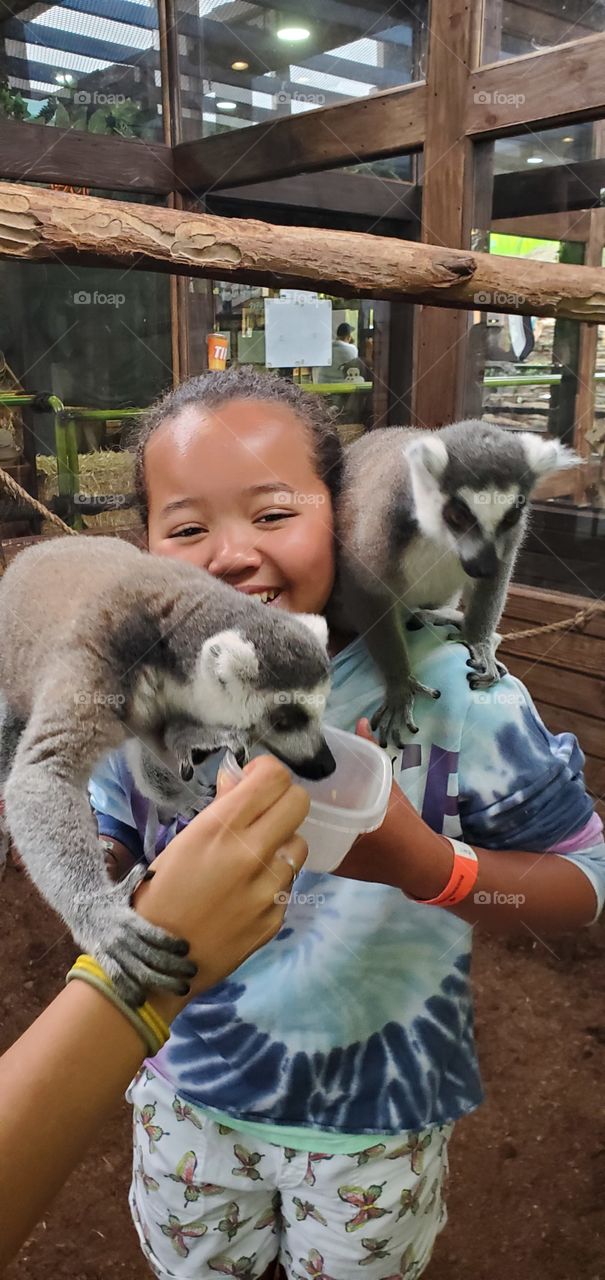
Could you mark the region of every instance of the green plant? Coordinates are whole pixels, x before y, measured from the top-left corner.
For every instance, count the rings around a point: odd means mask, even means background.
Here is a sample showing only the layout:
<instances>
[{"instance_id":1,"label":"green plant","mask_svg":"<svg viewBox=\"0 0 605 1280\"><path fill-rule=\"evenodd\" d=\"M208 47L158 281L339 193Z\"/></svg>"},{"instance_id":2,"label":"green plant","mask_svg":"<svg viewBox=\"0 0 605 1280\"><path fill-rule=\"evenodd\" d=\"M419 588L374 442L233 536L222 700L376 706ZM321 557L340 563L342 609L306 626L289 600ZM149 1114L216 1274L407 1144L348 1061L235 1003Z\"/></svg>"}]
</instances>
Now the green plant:
<instances>
[{"instance_id":1,"label":"green plant","mask_svg":"<svg viewBox=\"0 0 605 1280\"><path fill-rule=\"evenodd\" d=\"M0 117L4 118L20 120L31 119L27 104L19 91L10 87L6 76L0 75Z\"/></svg>"}]
</instances>

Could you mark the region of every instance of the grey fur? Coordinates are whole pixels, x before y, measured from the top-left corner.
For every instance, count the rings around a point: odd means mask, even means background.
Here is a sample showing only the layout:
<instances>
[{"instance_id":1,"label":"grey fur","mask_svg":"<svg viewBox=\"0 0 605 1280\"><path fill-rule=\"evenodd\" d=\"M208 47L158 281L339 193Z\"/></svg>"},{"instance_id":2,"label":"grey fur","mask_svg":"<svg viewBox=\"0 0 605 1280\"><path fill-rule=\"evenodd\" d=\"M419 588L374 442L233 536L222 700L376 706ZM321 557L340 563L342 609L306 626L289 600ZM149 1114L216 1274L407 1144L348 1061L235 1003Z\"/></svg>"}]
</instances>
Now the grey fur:
<instances>
[{"instance_id":1,"label":"grey fur","mask_svg":"<svg viewBox=\"0 0 605 1280\"><path fill-rule=\"evenodd\" d=\"M367 433L347 449L336 526L340 549L336 609L345 623L362 632L385 680L385 702L374 718L383 745L393 739L401 744L406 732L418 732L413 718L414 694L421 692L437 698L440 693L419 683L411 673L405 635L405 618L416 612L424 622L457 621L471 653L469 679L473 688L487 687L501 677L505 669L495 660L496 633L513 567L527 526L528 500L539 477L577 462L577 456L556 442L525 433L515 433L483 421L469 419L434 432L388 427ZM449 523L463 499L475 522L463 530L455 530ZM518 522L506 531L500 524L500 518L518 508ZM462 595L465 614L443 607L456 604Z\"/></svg>"},{"instance_id":2,"label":"grey fur","mask_svg":"<svg viewBox=\"0 0 605 1280\"><path fill-rule=\"evenodd\" d=\"M9 830L34 882L70 927L78 943L97 957L129 1003L139 1003L146 986L164 986L177 991L192 968L183 956L184 944L147 922L130 907L130 897L145 870L138 866L121 884L112 884L106 872L85 788L98 760L127 742L137 779L147 795L174 812L195 809L196 793L183 780L191 775L192 758L228 745L237 753L262 743L306 776L327 776L334 767L320 724L329 675L324 619L298 617L267 607L188 564L147 555L119 539L57 539L22 552L0 581L0 782ZM293 726L275 727L275 709L294 704L305 710Z\"/></svg>"}]
</instances>

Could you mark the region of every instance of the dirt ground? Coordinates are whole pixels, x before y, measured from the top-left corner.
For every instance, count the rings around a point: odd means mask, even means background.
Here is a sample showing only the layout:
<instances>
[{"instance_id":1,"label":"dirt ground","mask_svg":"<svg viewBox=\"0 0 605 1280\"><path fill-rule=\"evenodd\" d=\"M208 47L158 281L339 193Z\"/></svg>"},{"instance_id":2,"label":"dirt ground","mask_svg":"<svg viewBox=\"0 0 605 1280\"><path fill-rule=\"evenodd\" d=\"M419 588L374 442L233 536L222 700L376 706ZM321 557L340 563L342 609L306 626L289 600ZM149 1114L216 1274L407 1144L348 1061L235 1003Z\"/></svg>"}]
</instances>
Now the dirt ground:
<instances>
[{"instance_id":1,"label":"dirt ground","mask_svg":"<svg viewBox=\"0 0 605 1280\"><path fill-rule=\"evenodd\" d=\"M549 951L537 943L476 938L474 969L479 1050L488 1102L458 1126L451 1148L452 1171L448 1201L450 1220L426 1274L426 1280L520 1280L605 1280L605 926L598 926L575 939L554 943ZM126 1105L105 1127L96 1146L52 1206L6 1277L15 1280L147 1280L149 1276L132 1231L126 1199L130 1158L130 1119ZM56 917L44 907L23 873L9 866L0 894L0 940L2 1048L18 1036L59 989L74 952Z\"/></svg>"}]
</instances>

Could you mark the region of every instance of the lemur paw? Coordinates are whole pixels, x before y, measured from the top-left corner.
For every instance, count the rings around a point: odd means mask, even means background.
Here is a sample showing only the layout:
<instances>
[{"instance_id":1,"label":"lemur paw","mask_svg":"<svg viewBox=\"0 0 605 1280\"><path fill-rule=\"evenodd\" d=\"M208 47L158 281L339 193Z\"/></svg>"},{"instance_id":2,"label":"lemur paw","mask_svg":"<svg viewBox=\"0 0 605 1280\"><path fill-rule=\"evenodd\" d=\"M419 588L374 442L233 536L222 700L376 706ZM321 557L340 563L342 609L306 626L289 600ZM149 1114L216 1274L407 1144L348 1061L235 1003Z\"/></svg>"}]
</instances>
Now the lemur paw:
<instances>
[{"instance_id":1,"label":"lemur paw","mask_svg":"<svg viewBox=\"0 0 605 1280\"><path fill-rule=\"evenodd\" d=\"M97 898L86 912L86 926L78 930L78 940L98 961L114 984L117 992L126 1003L135 1008L145 1001L147 989L167 989L179 994L185 994L185 987L198 968L187 956L189 945L184 939L178 939L146 920L129 905L132 894L146 873L146 868L139 863L122 881L112 887L102 899Z\"/></svg>"},{"instance_id":2,"label":"lemur paw","mask_svg":"<svg viewBox=\"0 0 605 1280\"><path fill-rule=\"evenodd\" d=\"M416 693L425 694L434 699L440 698L440 691L421 683L411 676L405 684L392 693L388 691L385 701L372 717L371 724L372 729L378 730L380 746L384 747L393 743L398 747L403 747L410 733L416 734L418 729L413 716Z\"/></svg>"},{"instance_id":3,"label":"lemur paw","mask_svg":"<svg viewBox=\"0 0 605 1280\"><path fill-rule=\"evenodd\" d=\"M442 609L421 609L415 610L413 617L418 620L421 624L430 628L442 625L455 626L461 628L463 624L464 616L462 610L444 608Z\"/></svg>"},{"instance_id":4,"label":"lemur paw","mask_svg":"<svg viewBox=\"0 0 605 1280\"><path fill-rule=\"evenodd\" d=\"M504 676L508 674L506 667L495 658L495 646L491 643L487 644L468 645L471 655L466 664L473 669L466 675L471 688L475 690L487 688L495 684Z\"/></svg>"}]
</instances>

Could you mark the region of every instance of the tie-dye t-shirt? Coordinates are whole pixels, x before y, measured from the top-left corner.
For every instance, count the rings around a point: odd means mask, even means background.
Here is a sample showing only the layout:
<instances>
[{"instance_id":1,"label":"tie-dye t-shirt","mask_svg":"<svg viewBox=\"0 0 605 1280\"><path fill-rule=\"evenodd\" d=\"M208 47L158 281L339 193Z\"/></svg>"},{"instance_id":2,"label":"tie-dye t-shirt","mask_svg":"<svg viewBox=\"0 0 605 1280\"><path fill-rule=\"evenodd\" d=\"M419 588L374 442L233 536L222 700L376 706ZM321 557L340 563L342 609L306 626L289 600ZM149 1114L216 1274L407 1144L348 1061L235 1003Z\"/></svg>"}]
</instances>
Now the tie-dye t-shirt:
<instances>
[{"instance_id":1,"label":"tie-dye t-shirt","mask_svg":"<svg viewBox=\"0 0 605 1280\"><path fill-rule=\"evenodd\" d=\"M453 1121L480 1103L482 1091L475 1050L470 982L471 928L447 910L416 904L394 888L305 872L299 877L280 933L226 980L192 1001L174 1022L169 1041L155 1062L181 1095L245 1121L352 1134L399 1133ZM415 703L419 731L403 749L390 751L396 780L432 829L484 848L560 852L581 867L595 890L595 916L605 897L605 852L601 827L582 783L583 756L572 734L551 735L542 723L523 684L509 675L489 691L472 693L466 680L468 651L442 628L408 633L413 670L421 681L442 689L438 702L419 695ZM121 752L105 760L91 783L91 796L101 833L113 836L150 861L170 841L183 820L162 827L153 806L136 792ZM359 717L372 714L383 698L380 678L361 639L334 658L327 722L352 732Z\"/></svg>"}]
</instances>

